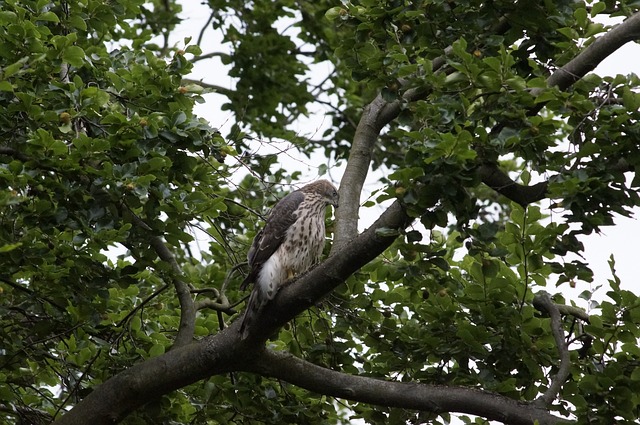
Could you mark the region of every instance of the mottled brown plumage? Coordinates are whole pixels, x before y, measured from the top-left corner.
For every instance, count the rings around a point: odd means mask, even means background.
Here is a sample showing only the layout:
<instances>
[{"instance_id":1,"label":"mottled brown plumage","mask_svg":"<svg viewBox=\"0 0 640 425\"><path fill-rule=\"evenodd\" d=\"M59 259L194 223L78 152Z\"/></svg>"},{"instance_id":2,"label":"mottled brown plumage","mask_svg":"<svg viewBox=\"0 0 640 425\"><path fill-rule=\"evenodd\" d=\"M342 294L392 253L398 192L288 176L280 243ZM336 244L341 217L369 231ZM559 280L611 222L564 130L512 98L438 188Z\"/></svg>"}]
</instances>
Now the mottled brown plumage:
<instances>
[{"instance_id":1,"label":"mottled brown plumage","mask_svg":"<svg viewBox=\"0 0 640 425\"><path fill-rule=\"evenodd\" d=\"M339 197L336 188L327 180L319 180L303 187L287 195L275 205L267 219L264 228L256 235L248 254L250 272L243 282L241 288L251 283L255 283L252 293L249 299L240 330L244 339L248 334L249 326L268 301L272 299L280 286L293 277L305 272L320 260L325 241L325 210L328 205L338 206Z\"/></svg>"}]
</instances>

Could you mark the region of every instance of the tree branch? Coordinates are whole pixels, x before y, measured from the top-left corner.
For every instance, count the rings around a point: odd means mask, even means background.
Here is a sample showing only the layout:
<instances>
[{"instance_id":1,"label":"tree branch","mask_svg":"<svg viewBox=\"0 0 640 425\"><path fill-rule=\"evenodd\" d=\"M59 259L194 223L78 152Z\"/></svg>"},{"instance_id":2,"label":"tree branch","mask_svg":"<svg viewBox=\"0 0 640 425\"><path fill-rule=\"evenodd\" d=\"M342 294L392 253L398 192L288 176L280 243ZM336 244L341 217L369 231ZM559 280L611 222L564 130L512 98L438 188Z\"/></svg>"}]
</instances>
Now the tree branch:
<instances>
[{"instance_id":1,"label":"tree branch","mask_svg":"<svg viewBox=\"0 0 640 425\"><path fill-rule=\"evenodd\" d=\"M343 247L340 251L291 284L282 288L267 306L246 340L240 340L239 319L217 334L206 338L200 342L183 346L134 366L116 375L97 388L56 423L65 425L86 424L99 425L116 423L130 412L161 395L210 376L238 370L253 371L285 380L308 389L356 401L434 412L457 411L481 416L513 424L532 424L535 419L541 424L552 424L566 422L549 414L542 406L523 403L505 397L474 389L391 382L350 375L321 368L286 354L264 351L264 341L282 325L315 303L354 272L384 251L397 237L388 235L388 229L405 229L413 220L396 200L372 226Z\"/></svg>"},{"instance_id":2,"label":"tree branch","mask_svg":"<svg viewBox=\"0 0 640 425\"><path fill-rule=\"evenodd\" d=\"M370 166L372 151L382 128L398 116L402 109L402 105L425 97L430 90L426 87L406 89L401 98L390 102L384 100L380 92L375 99L364 108L361 118L357 126L345 171L340 184L340 207L336 211L336 218L334 242L331 252L332 256L349 242L358 232L358 217L361 192ZM432 72L449 72L445 69L446 59L453 51L452 45L444 49L443 54L432 61ZM494 28L496 33L505 33L509 27L508 21L503 18L497 22ZM407 87L407 81L400 81L401 87Z\"/></svg>"},{"instance_id":3,"label":"tree branch","mask_svg":"<svg viewBox=\"0 0 640 425\"><path fill-rule=\"evenodd\" d=\"M400 109L399 100L391 104L383 99L380 93L373 101L364 108L361 118L357 126L345 171L340 182L340 206L335 213L336 219L333 245L331 255L338 251L348 243L358 232L358 223L361 193L370 165L373 148L383 127L399 113ZM387 113L383 113L386 109Z\"/></svg>"},{"instance_id":4,"label":"tree branch","mask_svg":"<svg viewBox=\"0 0 640 425\"><path fill-rule=\"evenodd\" d=\"M195 310L208 309L223 312L229 315L235 314L237 312L227 301L226 303L222 302L215 301L211 299L203 299L205 300L196 301L195 306Z\"/></svg>"},{"instance_id":5,"label":"tree branch","mask_svg":"<svg viewBox=\"0 0 640 425\"><path fill-rule=\"evenodd\" d=\"M551 330L555 340L560 357L560 365L558 371L551 381L551 384L545 392L533 402L537 406L543 406L550 405L555 399L568 377L571 369L570 356L563 329L562 328L561 315L558 306L551 299L548 293L541 291L535 295L533 302L533 306L540 311L549 314L551 321Z\"/></svg>"},{"instance_id":6,"label":"tree branch","mask_svg":"<svg viewBox=\"0 0 640 425\"><path fill-rule=\"evenodd\" d=\"M23 162L27 162L28 161L32 159L28 156L12 148L3 146L0 146L0 155L5 155L13 157Z\"/></svg>"},{"instance_id":7,"label":"tree branch","mask_svg":"<svg viewBox=\"0 0 640 425\"><path fill-rule=\"evenodd\" d=\"M547 80L547 85L550 87L556 86L562 90L566 89L594 69L605 59L618 49L628 42L635 40L640 39L640 11L633 15L614 27L609 31L598 38L573 59L561 68L554 72Z\"/></svg>"},{"instance_id":8,"label":"tree branch","mask_svg":"<svg viewBox=\"0 0 640 425\"><path fill-rule=\"evenodd\" d=\"M531 186L527 186L519 184L514 181L495 164L483 164L478 167L478 173L482 181L488 186L502 195L524 207L532 203L545 198L548 185L547 181L542 182Z\"/></svg>"},{"instance_id":9,"label":"tree branch","mask_svg":"<svg viewBox=\"0 0 640 425\"><path fill-rule=\"evenodd\" d=\"M195 325L196 307L190 291L189 285L180 278L182 271L173 254L168 248L160 237L151 233L153 230L141 219L132 211L127 208L135 225L149 233L149 243L161 260L169 264L173 272L172 280L175 288L177 297L180 304L180 322L177 334L174 343L174 348L191 343L195 332Z\"/></svg>"},{"instance_id":10,"label":"tree branch","mask_svg":"<svg viewBox=\"0 0 640 425\"><path fill-rule=\"evenodd\" d=\"M557 86L560 90L565 90L598 66L601 62L626 43L640 38L640 11L597 39L569 62L554 72L547 80L547 87ZM545 198L548 182L542 182L532 186L525 186L517 184L498 168L497 164L482 164L478 169L479 175L484 183L504 196L524 207L532 203ZM528 115L536 115L544 106L545 102L541 102L528 111ZM536 95L541 93L544 89L535 89L531 92ZM502 127L498 125L491 133L495 133L497 128ZM621 165L620 170L626 170Z\"/></svg>"},{"instance_id":11,"label":"tree branch","mask_svg":"<svg viewBox=\"0 0 640 425\"><path fill-rule=\"evenodd\" d=\"M272 302L267 305L248 338L241 341L239 330L241 320L236 320L218 334L210 336L197 343L184 345L171 350L160 356L149 359L114 376L99 386L83 400L55 423L66 425L110 425L119 421L129 413L159 396L213 375L239 370L242 365L252 362L256 353L263 349L265 340L276 330L341 283L351 274L381 253L395 240L395 236L382 236L376 230L384 228L400 229L407 227L412 220L399 203L395 201L372 226L344 247L340 254L331 257L291 284L281 289Z\"/></svg>"},{"instance_id":12,"label":"tree branch","mask_svg":"<svg viewBox=\"0 0 640 425\"><path fill-rule=\"evenodd\" d=\"M541 407L517 401L497 394L470 388L387 381L361 376L355 376L324 368L296 357L289 353L264 350L247 365L247 371L254 372L264 376L280 379L311 391L349 400L379 405L437 413L448 412L464 413L480 416L487 419L515 425L522 424L532 425L537 419L539 425L565 423L563 419L554 416Z\"/></svg>"},{"instance_id":13,"label":"tree branch","mask_svg":"<svg viewBox=\"0 0 640 425\"><path fill-rule=\"evenodd\" d=\"M590 318L588 314L582 309L578 307L570 306L569 305L555 304L559 312L563 315L573 316L586 322L586 323L590 323Z\"/></svg>"},{"instance_id":14,"label":"tree branch","mask_svg":"<svg viewBox=\"0 0 640 425\"><path fill-rule=\"evenodd\" d=\"M194 63L198 61L216 57L223 58L228 58L231 56L227 53L221 52L212 52L208 53L197 56L190 61Z\"/></svg>"},{"instance_id":15,"label":"tree branch","mask_svg":"<svg viewBox=\"0 0 640 425\"><path fill-rule=\"evenodd\" d=\"M204 82L205 81L184 78L180 81L183 85L190 84L195 84L208 89L212 90L217 93L225 96L229 98L234 91L217 85Z\"/></svg>"}]
</instances>

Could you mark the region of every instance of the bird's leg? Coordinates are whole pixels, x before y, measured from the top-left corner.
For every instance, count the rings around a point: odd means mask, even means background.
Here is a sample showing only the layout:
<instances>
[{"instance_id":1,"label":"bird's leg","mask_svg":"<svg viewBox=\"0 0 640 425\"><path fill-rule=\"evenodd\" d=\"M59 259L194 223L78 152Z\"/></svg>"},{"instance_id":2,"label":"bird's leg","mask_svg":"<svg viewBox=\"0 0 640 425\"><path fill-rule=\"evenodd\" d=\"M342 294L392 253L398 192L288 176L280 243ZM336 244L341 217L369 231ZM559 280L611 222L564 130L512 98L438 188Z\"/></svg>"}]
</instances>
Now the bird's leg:
<instances>
[{"instance_id":1,"label":"bird's leg","mask_svg":"<svg viewBox=\"0 0 640 425\"><path fill-rule=\"evenodd\" d=\"M300 275L297 273L292 269L287 269L287 276L285 280L280 286L281 287L287 286L297 279Z\"/></svg>"}]
</instances>

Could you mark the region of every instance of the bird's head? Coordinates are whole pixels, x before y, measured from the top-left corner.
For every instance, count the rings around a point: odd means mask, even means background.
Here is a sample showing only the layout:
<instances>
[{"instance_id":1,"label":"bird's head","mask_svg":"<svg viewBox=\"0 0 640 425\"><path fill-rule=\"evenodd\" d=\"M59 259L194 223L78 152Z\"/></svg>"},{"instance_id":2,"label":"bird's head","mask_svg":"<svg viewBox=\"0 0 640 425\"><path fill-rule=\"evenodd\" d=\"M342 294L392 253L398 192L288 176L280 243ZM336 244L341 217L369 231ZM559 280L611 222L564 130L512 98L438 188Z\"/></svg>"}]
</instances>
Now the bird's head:
<instances>
[{"instance_id":1,"label":"bird's head","mask_svg":"<svg viewBox=\"0 0 640 425\"><path fill-rule=\"evenodd\" d=\"M337 208L339 205L339 196L338 191L333 184L326 180L320 180L315 182L308 185L302 190L306 189L308 190L310 189L314 192L320 194L324 199L327 205L332 205Z\"/></svg>"}]
</instances>

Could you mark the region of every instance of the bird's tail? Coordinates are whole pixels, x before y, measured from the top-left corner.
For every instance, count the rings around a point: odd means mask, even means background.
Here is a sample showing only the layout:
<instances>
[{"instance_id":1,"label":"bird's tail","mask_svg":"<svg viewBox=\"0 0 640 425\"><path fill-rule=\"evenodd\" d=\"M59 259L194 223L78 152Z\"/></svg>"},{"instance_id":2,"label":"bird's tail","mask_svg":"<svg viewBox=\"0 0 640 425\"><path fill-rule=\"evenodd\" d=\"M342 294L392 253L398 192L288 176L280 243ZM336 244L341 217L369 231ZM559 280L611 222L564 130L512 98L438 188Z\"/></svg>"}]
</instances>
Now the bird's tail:
<instances>
[{"instance_id":1,"label":"bird's tail","mask_svg":"<svg viewBox=\"0 0 640 425\"><path fill-rule=\"evenodd\" d=\"M241 339L246 339L249 334L249 330L256 318L268 300L258 284L254 286L247 303L247 306L244 313L239 331L241 335Z\"/></svg>"}]
</instances>

